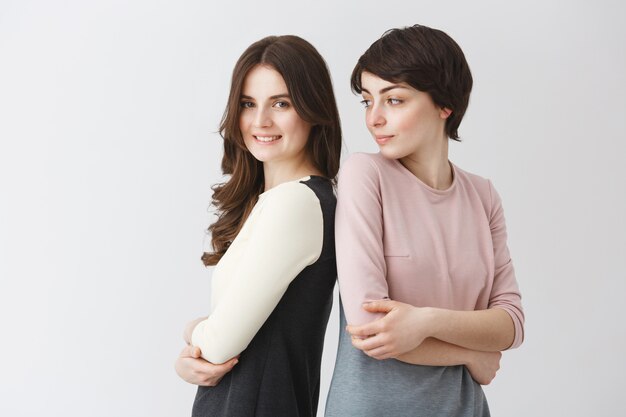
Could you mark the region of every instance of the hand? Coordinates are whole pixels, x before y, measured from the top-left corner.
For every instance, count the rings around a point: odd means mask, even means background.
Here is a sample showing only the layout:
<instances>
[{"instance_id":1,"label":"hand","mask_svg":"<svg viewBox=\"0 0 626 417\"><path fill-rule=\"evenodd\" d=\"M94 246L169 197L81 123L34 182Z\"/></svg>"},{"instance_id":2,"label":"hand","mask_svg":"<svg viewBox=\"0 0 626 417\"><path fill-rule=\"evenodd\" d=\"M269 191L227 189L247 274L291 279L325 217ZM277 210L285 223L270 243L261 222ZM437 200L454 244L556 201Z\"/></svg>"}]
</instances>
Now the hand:
<instances>
[{"instance_id":1,"label":"hand","mask_svg":"<svg viewBox=\"0 0 626 417\"><path fill-rule=\"evenodd\" d=\"M216 365L209 362L201 358L201 352L198 347L190 346L186 346L181 352L175 363L175 369L178 375L184 380L189 383L202 386L216 386L220 381L224 375L231 371L238 362L238 356L222 364Z\"/></svg>"},{"instance_id":2,"label":"hand","mask_svg":"<svg viewBox=\"0 0 626 417\"><path fill-rule=\"evenodd\" d=\"M198 318L193 320L188 323L185 327L183 334L183 338L187 345L191 345L191 337L194 329L197 325L199 323L205 320L209 317L200 317Z\"/></svg>"},{"instance_id":3,"label":"hand","mask_svg":"<svg viewBox=\"0 0 626 417\"><path fill-rule=\"evenodd\" d=\"M352 345L361 350L367 355L376 359L383 359L394 358L419 346L426 338L431 336L431 319L430 310L391 300L381 300L362 304L365 310L371 312L384 312L385 316L367 324L359 326L347 326L347 330L352 336Z\"/></svg>"},{"instance_id":4,"label":"hand","mask_svg":"<svg viewBox=\"0 0 626 417\"><path fill-rule=\"evenodd\" d=\"M470 360L466 365L473 379L481 385L487 385L495 378L496 374L500 367L501 352L490 352L474 351Z\"/></svg>"}]
</instances>

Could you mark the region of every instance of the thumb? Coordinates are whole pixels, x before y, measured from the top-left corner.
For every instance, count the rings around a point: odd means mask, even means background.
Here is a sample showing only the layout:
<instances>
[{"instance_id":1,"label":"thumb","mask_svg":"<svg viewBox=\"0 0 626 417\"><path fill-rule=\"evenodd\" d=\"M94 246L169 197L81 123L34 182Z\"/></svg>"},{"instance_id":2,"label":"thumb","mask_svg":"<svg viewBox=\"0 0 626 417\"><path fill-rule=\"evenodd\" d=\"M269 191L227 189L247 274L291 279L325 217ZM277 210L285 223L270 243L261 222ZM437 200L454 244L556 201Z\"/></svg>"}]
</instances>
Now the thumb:
<instances>
[{"instance_id":1,"label":"thumb","mask_svg":"<svg viewBox=\"0 0 626 417\"><path fill-rule=\"evenodd\" d=\"M186 345L181 351L179 356L182 357L191 357L193 346L189 345Z\"/></svg>"},{"instance_id":2,"label":"thumb","mask_svg":"<svg viewBox=\"0 0 626 417\"><path fill-rule=\"evenodd\" d=\"M201 357L201 350L200 348L196 346L192 346L190 352L190 357L194 358L196 359Z\"/></svg>"},{"instance_id":3,"label":"thumb","mask_svg":"<svg viewBox=\"0 0 626 417\"><path fill-rule=\"evenodd\" d=\"M194 358L199 358L201 354L201 352L200 348L190 345L186 345L181 352L179 356L181 357Z\"/></svg>"},{"instance_id":4,"label":"thumb","mask_svg":"<svg viewBox=\"0 0 626 417\"><path fill-rule=\"evenodd\" d=\"M379 300L363 303L363 309L369 312L379 312L386 313L392 310L395 305L395 301L389 300Z\"/></svg>"},{"instance_id":5,"label":"thumb","mask_svg":"<svg viewBox=\"0 0 626 417\"><path fill-rule=\"evenodd\" d=\"M237 357L235 357L221 364L215 366L219 368L220 372L228 372L239 362Z\"/></svg>"}]
</instances>

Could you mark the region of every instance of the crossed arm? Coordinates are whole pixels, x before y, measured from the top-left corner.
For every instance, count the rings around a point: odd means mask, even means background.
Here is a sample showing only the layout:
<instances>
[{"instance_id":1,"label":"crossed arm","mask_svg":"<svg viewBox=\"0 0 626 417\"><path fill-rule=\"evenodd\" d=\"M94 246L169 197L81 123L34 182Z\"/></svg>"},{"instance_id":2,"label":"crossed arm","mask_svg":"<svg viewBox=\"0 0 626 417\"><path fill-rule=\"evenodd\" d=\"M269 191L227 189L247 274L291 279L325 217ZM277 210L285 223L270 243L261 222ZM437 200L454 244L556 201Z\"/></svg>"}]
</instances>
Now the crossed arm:
<instances>
[{"instance_id":1,"label":"crossed arm","mask_svg":"<svg viewBox=\"0 0 626 417\"><path fill-rule=\"evenodd\" d=\"M363 155L355 155L344 164L339 180L336 222L337 258L340 290L347 322L355 325L347 327L354 346L373 358L380 359L394 358L412 364L437 366L466 365L475 379L482 384L490 382L499 366L500 351L521 344L523 313L514 299L520 300L506 243L506 232L500 199L490 185L491 205L490 221L496 266L493 289L487 310L459 311L435 308L422 308L390 300L386 278L387 273L383 245L382 203L378 169Z\"/></svg>"},{"instance_id":2,"label":"crossed arm","mask_svg":"<svg viewBox=\"0 0 626 417\"><path fill-rule=\"evenodd\" d=\"M254 218L240 233L243 237L243 244L236 239L230 249L240 244L237 256L227 260L228 270L221 264L222 272L227 271L227 285L223 286L217 303L210 316L191 321L186 327L184 334L185 341L189 346L184 348L174 367L183 380L199 385L214 385L236 364L238 356L248 345L279 302L292 280L305 268L316 261L322 251L323 237L323 219L319 199L307 185L293 182L282 184L265 197Z\"/></svg>"},{"instance_id":3,"label":"crossed arm","mask_svg":"<svg viewBox=\"0 0 626 417\"><path fill-rule=\"evenodd\" d=\"M507 348L511 344L502 337L513 331L511 319L505 311L496 308L487 310L469 312L415 307L411 305L390 300L382 300L364 304L364 310L373 313L386 313L383 317L361 326L347 326L347 330L352 336L352 344L369 356L379 360L391 358L416 365L442 366L465 365L475 380L482 384L489 384L497 372L501 355L499 351Z\"/></svg>"}]
</instances>

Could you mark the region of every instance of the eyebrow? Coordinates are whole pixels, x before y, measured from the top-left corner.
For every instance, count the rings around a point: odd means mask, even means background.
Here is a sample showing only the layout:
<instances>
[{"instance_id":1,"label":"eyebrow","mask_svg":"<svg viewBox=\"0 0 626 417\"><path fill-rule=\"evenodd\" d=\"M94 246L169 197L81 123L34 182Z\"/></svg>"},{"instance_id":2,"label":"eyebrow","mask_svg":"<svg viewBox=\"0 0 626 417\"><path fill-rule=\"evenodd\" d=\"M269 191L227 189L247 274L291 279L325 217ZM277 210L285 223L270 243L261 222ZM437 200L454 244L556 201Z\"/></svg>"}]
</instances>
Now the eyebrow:
<instances>
[{"instance_id":1,"label":"eyebrow","mask_svg":"<svg viewBox=\"0 0 626 417\"><path fill-rule=\"evenodd\" d=\"M379 94L383 94L393 89L399 88L400 89L407 89L407 87L401 85L395 84L386 87L380 90L379 89ZM363 88L361 88L361 90L371 95L371 94L367 89Z\"/></svg>"},{"instance_id":2,"label":"eyebrow","mask_svg":"<svg viewBox=\"0 0 626 417\"><path fill-rule=\"evenodd\" d=\"M279 99L282 98L286 98L290 99L290 98L289 94L285 93L281 93L283 94L274 95L268 98L271 100ZM243 99L254 100L254 98L246 95L244 95L242 93L241 98Z\"/></svg>"}]
</instances>

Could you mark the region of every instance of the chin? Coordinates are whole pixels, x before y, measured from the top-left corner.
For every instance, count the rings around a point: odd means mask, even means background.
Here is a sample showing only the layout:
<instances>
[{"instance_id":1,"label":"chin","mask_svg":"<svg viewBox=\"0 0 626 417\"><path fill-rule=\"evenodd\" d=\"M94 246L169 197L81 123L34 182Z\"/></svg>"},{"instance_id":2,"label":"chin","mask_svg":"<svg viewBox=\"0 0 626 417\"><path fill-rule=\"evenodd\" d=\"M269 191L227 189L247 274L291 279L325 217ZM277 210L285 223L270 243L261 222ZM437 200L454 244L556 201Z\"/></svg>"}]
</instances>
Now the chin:
<instances>
[{"instance_id":1,"label":"chin","mask_svg":"<svg viewBox=\"0 0 626 417\"><path fill-rule=\"evenodd\" d=\"M379 147L381 155L388 159L399 159L405 156L406 156L406 152L402 152L402 151L392 146L387 145L385 146Z\"/></svg>"},{"instance_id":2,"label":"chin","mask_svg":"<svg viewBox=\"0 0 626 417\"><path fill-rule=\"evenodd\" d=\"M273 149L265 149L253 146L247 148L254 158L262 162L267 162L272 160L276 158L278 153Z\"/></svg>"},{"instance_id":3,"label":"chin","mask_svg":"<svg viewBox=\"0 0 626 417\"><path fill-rule=\"evenodd\" d=\"M267 155L260 153L252 153L252 156L257 160L261 162L270 162L274 159L271 155Z\"/></svg>"}]
</instances>

